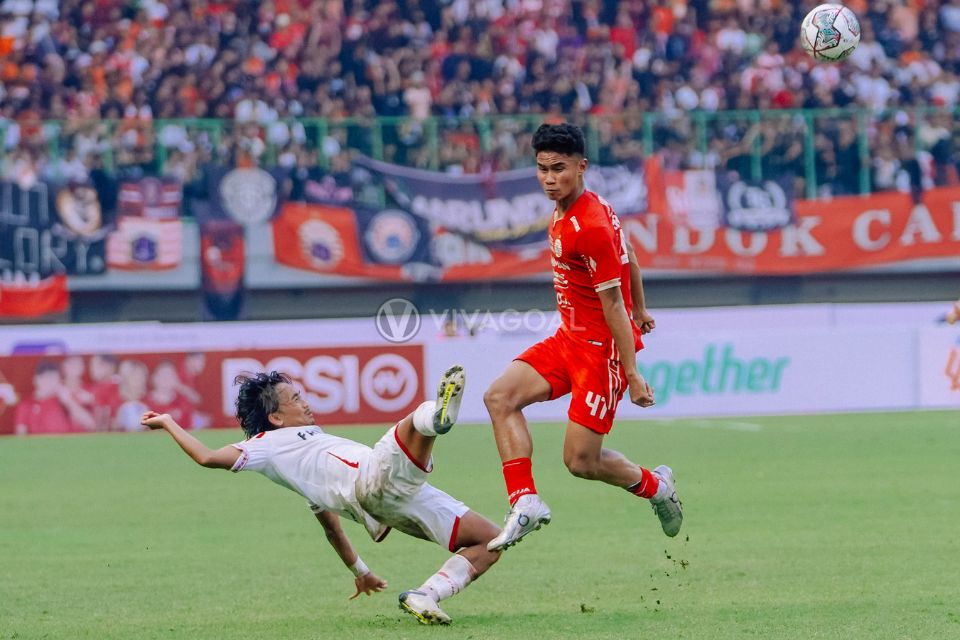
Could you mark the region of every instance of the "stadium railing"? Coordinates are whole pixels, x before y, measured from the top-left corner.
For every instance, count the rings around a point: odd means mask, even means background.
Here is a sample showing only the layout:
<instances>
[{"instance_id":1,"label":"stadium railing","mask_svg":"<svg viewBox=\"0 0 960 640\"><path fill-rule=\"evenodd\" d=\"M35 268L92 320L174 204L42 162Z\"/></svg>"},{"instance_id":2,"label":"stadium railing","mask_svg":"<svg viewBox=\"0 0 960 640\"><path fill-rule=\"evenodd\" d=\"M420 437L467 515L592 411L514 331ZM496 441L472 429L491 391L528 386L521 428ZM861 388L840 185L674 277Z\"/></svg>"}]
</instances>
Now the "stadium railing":
<instances>
[{"instance_id":1,"label":"stadium railing","mask_svg":"<svg viewBox=\"0 0 960 640\"><path fill-rule=\"evenodd\" d=\"M421 120L405 117L302 118L263 123L208 119L148 120L45 121L27 136L22 126L17 143L10 141L9 124L0 125L0 140L4 140L0 169L9 176L11 154L28 150L54 172L71 150L94 157L109 175L170 173L170 163L177 157L190 159L188 163L236 163L244 156L261 167L296 161L333 171L354 151L376 159L424 169L472 173L529 166L534 161L529 150L532 133L541 122L563 120L561 114L470 117L434 116ZM589 116L573 120L584 127L590 160L603 165L641 161L657 153L669 168L734 168L751 180L762 180L793 174L797 196L816 198L826 185L832 193L866 193L887 188L877 166L885 161L902 162L928 153L942 180L955 179L960 128L960 108L910 107L877 112L850 108L791 110L637 112ZM295 145L306 150L307 158L283 157Z\"/></svg>"}]
</instances>

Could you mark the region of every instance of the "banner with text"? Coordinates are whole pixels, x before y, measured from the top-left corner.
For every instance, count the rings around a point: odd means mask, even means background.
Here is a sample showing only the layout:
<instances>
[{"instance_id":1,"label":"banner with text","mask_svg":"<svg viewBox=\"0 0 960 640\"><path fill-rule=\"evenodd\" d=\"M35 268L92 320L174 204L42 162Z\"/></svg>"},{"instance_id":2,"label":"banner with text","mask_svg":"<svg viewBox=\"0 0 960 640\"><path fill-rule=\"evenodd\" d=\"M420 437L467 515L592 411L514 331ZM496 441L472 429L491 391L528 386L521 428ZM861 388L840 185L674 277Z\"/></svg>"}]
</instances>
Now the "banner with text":
<instances>
[{"instance_id":1,"label":"banner with text","mask_svg":"<svg viewBox=\"0 0 960 640\"><path fill-rule=\"evenodd\" d=\"M0 186L0 316L21 317L35 317L65 311L68 305L65 275L86 275L103 273L105 269L104 247L107 228L96 191L89 185L59 185L55 183L38 182L27 188L11 182L1 181Z\"/></svg>"},{"instance_id":2,"label":"banner with text","mask_svg":"<svg viewBox=\"0 0 960 640\"><path fill-rule=\"evenodd\" d=\"M797 274L844 270L928 258L946 258L960 256L960 187L933 188L923 194L922 202L915 204L908 193L882 193L869 196L838 197L831 200L798 200L793 203L794 218L787 222L788 207L778 206L773 194L782 191L772 183L765 190L747 184L737 188L743 195L750 189L754 196L736 199L740 206L737 219L753 221L758 227L765 220L772 222L781 212L785 227L746 231L728 227L696 226L679 223L671 215L654 212L624 219L623 226L636 251L642 268L760 274ZM751 201L759 211L749 211ZM788 206L789 200L778 200Z\"/></svg>"},{"instance_id":3,"label":"banner with text","mask_svg":"<svg viewBox=\"0 0 960 640\"><path fill-rule=\"evenodd\" d=\"M320 424L392 424L414 409L423 399L424 351L422 345L393 345L388 348L371 346L158 353L90 354L30 354L0 357L0 434L79 433L97 431L140 431L139 416L148 409L171 414L184 428L237 427L233 409L237 391L233 378L242 373L275 370L285 373L298 385Z\"/></svg>"}]
</instances>

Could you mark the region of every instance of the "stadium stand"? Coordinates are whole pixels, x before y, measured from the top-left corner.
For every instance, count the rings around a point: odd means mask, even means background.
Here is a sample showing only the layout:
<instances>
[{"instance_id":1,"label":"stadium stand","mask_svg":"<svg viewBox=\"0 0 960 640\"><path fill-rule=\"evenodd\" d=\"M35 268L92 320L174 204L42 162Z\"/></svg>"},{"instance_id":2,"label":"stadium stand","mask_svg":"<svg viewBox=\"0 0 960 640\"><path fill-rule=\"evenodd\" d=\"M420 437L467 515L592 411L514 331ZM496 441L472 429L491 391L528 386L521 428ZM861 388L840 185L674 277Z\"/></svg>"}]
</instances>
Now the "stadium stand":
<instances>
[{"instance_id":1,"label":"stadium stand","mask_svg":"<svg viewBox=\"0 0 960 640\"><path fill-rule=\"evenodd\" d=\"M307 184L353 188L355 199L376 202L383 193L365 193L350 174L357 155L457 175L484 174L531 165L528 140L540 122L569 119L585 127L590 159L598 165L638 164L654 156L665 171L724 170L754 180L777 178L795 198L820 198L887 191L913 194L958 183L956 108L960 94L960 0L852 0L847 3L861 18L864 39L850 60L840 65L815 65L797 45L796 26L814 1L754 0L273 0L137 0L4 0L0 6L0 178L26 189L39 182L93 185L105 210L114 210L120 183L161 176L183 185L183 217L196 218L190 202L207 193L210 167L258 167L287 174L286 200L308 200ZM708 281L700 297L664 284L664 304L809 300L839 290L886 299L916 286L909 272L898 287L865 287L844 275L805 295L806 283L764 285L761 277L735 283L726 295ZM73 276L74 318L109 319L95 302L98 288L126 289L107 277L88 282ZM939 298L952 276L933 267L928 298ZM366 300L337 308L346 315L370 305ZM180 279L172 290L196 288L196 280ZM266 318L279 306L271 301L258 310ZM305 302L298 315L313 314L313 304ZM195 259L195 250L184 240L185 257ZM528 290L503 300L528 300ZM179 305L160 302L167 314ZM163 291L161 275L151 290Z\"/></svg>"},{"instance_id":2,"label":"stadium stand","mask_svg":"<svg viewBox=\"0 0 960 640\"><path fill-rule=\"evenodd\" d=\"M942 184L956 175L952 125L947 114L927 118L910 111L914 107L955 107L960 93L960 4L956 1L849 2L864 21L863 42L848 65L816 66L799 50L794 28L808 4L768 0L670 2L574 0L281 1L161 2L6 0L2 6L0 122L5 132L3 175L22 179L55 172L78 179L96 168L95 156L110 151L110 162L127 171L159 171L189 181L206 153L245 155L260 163L298 164L320 155L325 163L348 147L371 153L375 144L356 127L344 131L328 126L324 137L291 118L358 119L403 117L404 121L382 125L381 156L403 164L430 167L427 118L440 116L439 166L469 173L528 164L525 119L499 119L481 132L473 118L503 115L608 119L600 131L601 162L637 157L643 146L637 114L660 113L668 124L657 128L657 142L672 147L678 164L692 168L734 163L758 133L765 151L781 151L784 164L801 155L790 126L762 131L740 123L716 126L706 153L696 150L686 112L862 107L877 115L869 122L873 188L895 189L898 181L917 179L918 150L928 178ZM817 127L816 152L818 182L841 194L860 190L853 123L833 120ZM214 143L208 128L153 124L170 119L220 119L230 124Z\"/></svg>"}]
</instances>

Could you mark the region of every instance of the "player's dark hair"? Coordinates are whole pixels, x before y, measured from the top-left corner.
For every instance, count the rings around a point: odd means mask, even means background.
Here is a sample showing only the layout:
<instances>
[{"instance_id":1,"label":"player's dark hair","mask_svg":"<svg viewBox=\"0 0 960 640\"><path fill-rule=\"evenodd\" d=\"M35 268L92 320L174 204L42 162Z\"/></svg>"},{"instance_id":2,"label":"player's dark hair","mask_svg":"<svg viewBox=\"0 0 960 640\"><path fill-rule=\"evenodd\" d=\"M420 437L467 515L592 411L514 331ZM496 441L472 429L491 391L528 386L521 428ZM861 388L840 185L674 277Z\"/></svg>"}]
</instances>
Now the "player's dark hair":
<instances>
[{"instance_id":1,"label":"player's dark hair","mask_svg":"<svg viewBox=\"0 0 960 640\"><path fill-rule=\"evenodd\" d=\"M60 368L57 363L49 360L42 360L36 365L34 375L36 376L53 371L59 372Z\"/></svg>"},{"instance_id":2,"label":"player's dark hair","mask_svg":"<svg viewBox=\"0 0 960 640\"><path fill-rule=\"evenodd\" d=\"M279 409L279 395L277 391L277 386L282 383L290 383L290 377L276 371L271 372L245 373L236 376L234 380L240 387L235 405L236 409L236 416L245 435L249 438L253 437L260 433L275 429L274 425L269 421L268 416Z\"/></svg>"},{"instance_id":3,"label":"player's dark hair","mask_svg":"<svg viewBox=\"0 0 960 640\"><path fill-rule=\"evenodd\" d=\"M582 130L578 126L567 123L554 124L542 124L533 135L532 146L535 152L549 151L567 155L585 155L585 140Z\"/></svg>"}]
</instances>

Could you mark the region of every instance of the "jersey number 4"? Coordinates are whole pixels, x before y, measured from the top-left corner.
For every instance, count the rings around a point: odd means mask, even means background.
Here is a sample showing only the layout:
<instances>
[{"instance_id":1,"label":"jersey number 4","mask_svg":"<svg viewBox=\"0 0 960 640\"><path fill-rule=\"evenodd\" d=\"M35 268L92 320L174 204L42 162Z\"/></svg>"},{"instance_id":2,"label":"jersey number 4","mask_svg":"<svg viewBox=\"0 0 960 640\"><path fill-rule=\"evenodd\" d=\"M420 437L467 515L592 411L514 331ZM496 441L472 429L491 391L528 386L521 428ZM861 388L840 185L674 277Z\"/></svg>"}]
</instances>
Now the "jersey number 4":
<instances>
[{"instance_id":1,"label":"jersey number 4","mask_svg":"<svg viewBox=\"0 0 960 640\"><path fill-rule=\"evenodd\" d=\"M587 392L585 400L585 404L590 408L590 415L598 418L602 420L607 412L607 405L606 398L599 394L592 392Z\"/></svg>"}]
</instances>

